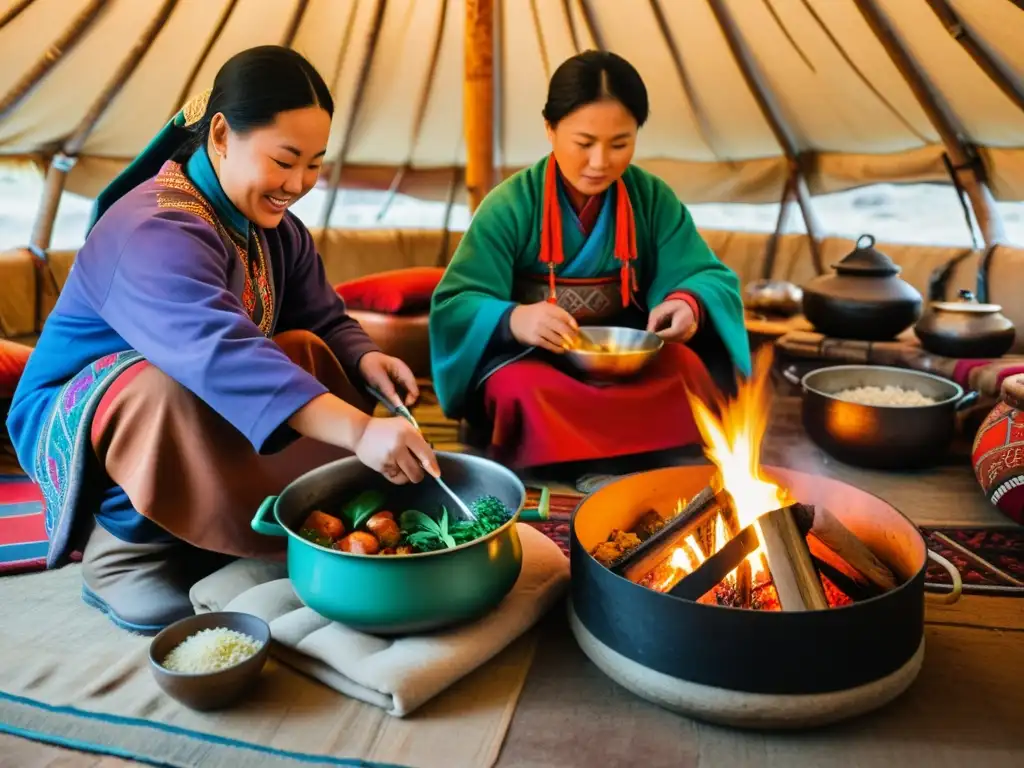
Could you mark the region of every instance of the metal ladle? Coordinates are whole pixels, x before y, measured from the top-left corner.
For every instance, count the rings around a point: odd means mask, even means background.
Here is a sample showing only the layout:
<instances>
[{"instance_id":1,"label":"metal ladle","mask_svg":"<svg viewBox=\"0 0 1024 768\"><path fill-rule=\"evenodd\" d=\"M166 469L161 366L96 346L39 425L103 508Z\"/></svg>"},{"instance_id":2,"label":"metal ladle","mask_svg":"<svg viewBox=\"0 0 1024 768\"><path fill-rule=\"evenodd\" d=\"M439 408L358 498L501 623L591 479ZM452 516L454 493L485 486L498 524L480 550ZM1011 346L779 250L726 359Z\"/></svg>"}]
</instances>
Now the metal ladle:
<instances>
[{"instance_id":1,"label":"metal ladle","mask_svg":"<svg viewBox=\"0 0 1024 768\"><path fill-rule=\"evenodd\" d=\"M408 408L403 404L392 403L379 389L367 383L366 390L388 410L390 414L404 418L422 435L422 430ZM454 502L466 520L476 521L477 517L473 512L443 480L440 476L427 469L427 473L436 481L441 488Z\"/></svg>"}]
</instances>

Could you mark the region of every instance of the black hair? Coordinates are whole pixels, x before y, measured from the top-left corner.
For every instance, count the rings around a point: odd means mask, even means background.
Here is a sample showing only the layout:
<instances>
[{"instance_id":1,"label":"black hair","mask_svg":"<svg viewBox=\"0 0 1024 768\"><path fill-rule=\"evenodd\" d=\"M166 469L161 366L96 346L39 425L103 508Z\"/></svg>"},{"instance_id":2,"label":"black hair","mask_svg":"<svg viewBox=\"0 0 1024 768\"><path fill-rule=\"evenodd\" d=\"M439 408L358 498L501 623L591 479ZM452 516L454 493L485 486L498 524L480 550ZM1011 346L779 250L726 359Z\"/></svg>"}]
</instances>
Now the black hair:
<instances>
[{"instance_id":1,"label":"black hair","mask_svg":"<svg viewBox=\"0 0 1024 768\"><path fill-rule=\"evenodd\" d=\"M271 124L278 113L317 105L333 117L334 103L327 85L313 65L300 54L287 47L272 45L264 45L245 50L229 58L217 72L204 117L187 129L191 135L173 157L183 163L197 148L207 145L212 117L218 113L222 113L232 131L243 133Z\"/></svg>"},{"instance_id":2,"label":"black hair","mask_svg":"<svg viewBox=\"0 0 1024 768\"><path fill-rule=\"evenodd\" d=\"M542 113L546 122L553 128L568 115L580 108L599 101L611 99L619 102L636 120L638 127L643 126L649 115L649 106L647 89L638 71L625 59L609 51L588 50L566 59L555 71L550 80L547 100Z\"/></svg>"}]
</instances>

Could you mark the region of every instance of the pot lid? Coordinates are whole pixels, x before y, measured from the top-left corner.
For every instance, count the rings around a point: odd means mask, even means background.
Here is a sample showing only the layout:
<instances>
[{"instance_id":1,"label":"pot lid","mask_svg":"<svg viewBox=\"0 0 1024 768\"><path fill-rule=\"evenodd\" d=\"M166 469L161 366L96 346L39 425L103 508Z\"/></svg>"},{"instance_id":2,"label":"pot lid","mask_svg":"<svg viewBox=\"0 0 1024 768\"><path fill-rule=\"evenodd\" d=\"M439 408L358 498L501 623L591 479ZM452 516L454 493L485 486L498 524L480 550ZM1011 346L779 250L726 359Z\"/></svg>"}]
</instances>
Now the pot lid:
<instances>
[{"instance_id":1,"label":"pot lid","mask_svg":"<svg viewBox=\"0 0 1024 768\"><path fill-rule=\"evenodd\" d=\"M1002 305L983 303L979 303L971 291L965 289L958 292L959 300L936 302L931 303L931 307L937 310L973 314L994 314L1002 311Z\"/></svg>"},{"instance_id":2,"label":"pot lid","mask_svg":"<svg viewBox=\"0 0 1024 768\"><path fill-rule=\"evenodd\" d=\"M855 249L838 263L831 266L839 273L860 276L876 276L880 277L896 275L900 273L901 269L891 258L874 248L875 239L871 234L866 234L857 239Z\"/></svg>"}]
</instances>

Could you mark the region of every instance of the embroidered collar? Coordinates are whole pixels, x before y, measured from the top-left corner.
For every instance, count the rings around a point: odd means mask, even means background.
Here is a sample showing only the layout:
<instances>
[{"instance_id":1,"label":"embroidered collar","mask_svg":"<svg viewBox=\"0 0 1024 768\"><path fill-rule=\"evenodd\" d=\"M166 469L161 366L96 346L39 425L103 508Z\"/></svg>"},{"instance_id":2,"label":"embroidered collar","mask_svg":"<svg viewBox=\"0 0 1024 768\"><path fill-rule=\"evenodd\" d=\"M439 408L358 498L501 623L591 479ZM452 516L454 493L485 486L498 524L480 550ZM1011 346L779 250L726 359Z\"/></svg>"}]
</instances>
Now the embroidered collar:
<instances>
[{"instance_id":1,"label":"embroidered collar","mask_svg":"<svg viewBox=\"0 0 1024 768\"><path fill-rule=\"evenodd\" d=\"M185 171L188 177L210 203L218 219L244 241L248 239L250 222L228 198L220 183L205 147L201 147L192 154L186 164Z\"/></svg>"}]
</instances>

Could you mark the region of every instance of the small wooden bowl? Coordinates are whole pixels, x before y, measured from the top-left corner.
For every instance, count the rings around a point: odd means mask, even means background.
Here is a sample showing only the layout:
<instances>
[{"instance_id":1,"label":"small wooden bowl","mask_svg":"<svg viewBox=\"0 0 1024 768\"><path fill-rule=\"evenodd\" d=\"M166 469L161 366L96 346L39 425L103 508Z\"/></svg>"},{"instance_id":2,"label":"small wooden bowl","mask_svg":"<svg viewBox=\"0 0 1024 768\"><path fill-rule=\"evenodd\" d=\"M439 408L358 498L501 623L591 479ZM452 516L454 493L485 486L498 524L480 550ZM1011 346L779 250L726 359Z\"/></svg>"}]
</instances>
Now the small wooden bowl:
<instances>
[{"instance_id":1,"label":"small wooden bowl","mask_svg":"<svg viewBox=\"0 0 1024 768\"><path fill-rule=\"evenodd\" d=\"M149 655L150 667L159 686L170 696L191 709L202 711L214 710L231 704L258 679L269 655L271 632L268 624L256 616L238 612L216 612L201 614L180 620L163 629L151 642ZM162 666L162 662L172 650L189 637L202 630L224 628L246 634L263 644L257 653L232 667L208 673L184 673L171 671Z\"/></svg>"}]
</instances>

